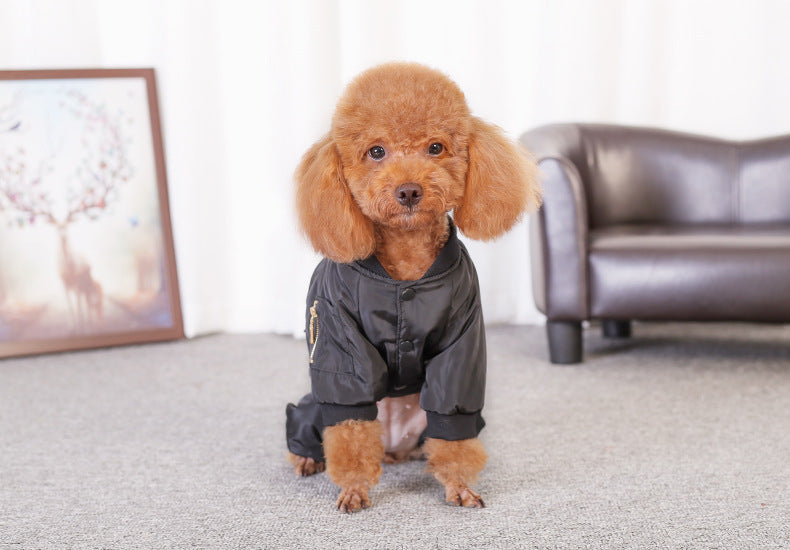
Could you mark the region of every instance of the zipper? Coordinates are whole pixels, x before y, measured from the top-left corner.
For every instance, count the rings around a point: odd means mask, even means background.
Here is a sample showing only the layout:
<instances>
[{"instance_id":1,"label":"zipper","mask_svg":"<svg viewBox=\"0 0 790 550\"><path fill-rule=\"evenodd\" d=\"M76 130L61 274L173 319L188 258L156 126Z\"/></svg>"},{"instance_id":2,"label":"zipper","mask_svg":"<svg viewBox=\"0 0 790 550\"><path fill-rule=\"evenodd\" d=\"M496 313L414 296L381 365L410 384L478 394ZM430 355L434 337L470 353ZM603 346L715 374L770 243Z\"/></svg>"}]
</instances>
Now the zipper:
<instances>
[{"instance_id":1,"label":"zipper","mask_svg":"<svg viewBox=\"0 0 790 550\"><path fill-rule=\"evenodd\" d=\"M309 334L309 341L311 346L312 346L309 357L309 363L313 365L314 359L314 355L316 350L319 333L319 326L317 308L318 300L315 300L313 305L310 309Z\"/></svg>"}]
</instances>

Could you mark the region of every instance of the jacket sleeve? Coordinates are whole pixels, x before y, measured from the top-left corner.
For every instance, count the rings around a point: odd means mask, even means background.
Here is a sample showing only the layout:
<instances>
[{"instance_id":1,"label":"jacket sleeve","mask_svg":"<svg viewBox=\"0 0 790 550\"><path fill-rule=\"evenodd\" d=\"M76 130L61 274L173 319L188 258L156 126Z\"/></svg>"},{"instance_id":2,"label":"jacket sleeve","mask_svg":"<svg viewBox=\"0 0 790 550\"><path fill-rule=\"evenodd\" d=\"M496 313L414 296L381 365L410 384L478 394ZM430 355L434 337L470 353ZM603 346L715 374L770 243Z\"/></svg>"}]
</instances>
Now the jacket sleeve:
<instances>
[{"instance_id":1,"label":"jacket sleeve","mask_svg":"<svg viewBox=\"0 0 790 550\"><path fill-rule=\"evenodd\" d=\"M348 420L374 420L377 415L376 402L384 396L386 391L387 367L376 349L363 333L355 317L357 298L352 286L336 277L338 272L334 271L326 275L323 284L312 284L307 300L306 329L313 397L320 407L324 425L329 426Z\"/></svg>"},{"instance_id":2,"label":"jacket sleeve","mask_svg":"<svg viewBox=\"0 0 790 550\"><path fill-rule=\"evenodd\" d=\"M448 440L475 438L484 425L481 413L484 404L486 365L485 333L476 276L472 273L459 290L460 304L453 308L453 316L448 321L448 330L440 352L427 362L425 380L421 394L421 406L427 412L428 424L425 436Z\"/></svg>"}]
</instances>

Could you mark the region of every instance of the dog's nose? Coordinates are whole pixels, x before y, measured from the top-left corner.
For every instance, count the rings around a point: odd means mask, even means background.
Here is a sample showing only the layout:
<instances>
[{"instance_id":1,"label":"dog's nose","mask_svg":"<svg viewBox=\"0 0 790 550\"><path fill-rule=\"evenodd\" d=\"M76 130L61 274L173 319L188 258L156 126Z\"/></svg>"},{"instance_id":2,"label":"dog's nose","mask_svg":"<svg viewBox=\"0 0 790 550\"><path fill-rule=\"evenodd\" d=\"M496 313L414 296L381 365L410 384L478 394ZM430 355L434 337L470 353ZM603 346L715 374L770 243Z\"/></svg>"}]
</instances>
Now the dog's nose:
<instances>
[{"instance_id":1,"label":"dog's nose","mask_svg":"<svg viewBox=\"0 0 790 550\"><path fill-rule=\"evenodd\" d=\"M418 183L405 183L397 188L394 193L397 201L402 205L411 208L417 205L420 201L423 195L423 189Z\"/></svg>"}]
</instances>

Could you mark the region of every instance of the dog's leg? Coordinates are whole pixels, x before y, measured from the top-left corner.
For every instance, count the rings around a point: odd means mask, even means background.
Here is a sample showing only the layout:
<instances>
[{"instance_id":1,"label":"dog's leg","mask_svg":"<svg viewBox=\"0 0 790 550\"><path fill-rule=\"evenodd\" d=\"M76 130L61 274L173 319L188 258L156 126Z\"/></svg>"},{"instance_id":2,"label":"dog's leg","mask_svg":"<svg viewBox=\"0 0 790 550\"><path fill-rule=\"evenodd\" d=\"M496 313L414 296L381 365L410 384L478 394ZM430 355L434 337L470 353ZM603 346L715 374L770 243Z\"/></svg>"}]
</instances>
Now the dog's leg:
<instances>
[{"instance_id":1,"label":"dog's leg","mask_svg":"<svg viewBox=\"0 0 790 550\"><path fill-rule=\"evenodd\" d=\"M455 441L447 441L439 439L428 438L424 446L428 461L427 468L445 487L446 499L449 504L481 508L485 506L480 496L469 487L476 479L477 475L482 469L487 459L487 455L482 444L477 438Z\"/></svg>"},{"instance_id":2,"label":"dog's leg","mask_svg":"<svg viewBox=\"0 0 790 550\"><path fill-rule=\"evenodd\" d=\"M317 461L312 458L300 456L289 452L288 457L289 461L294 465L294 473L300 476L309 476L318 473L323 472L325 467L325 463L321 461Z\"/></svg>"},{"instance_id":3,"label":"dog's leg","mask_svg":"<svg viewBox=\"0 0 790 550\"><path fill-rule=\"evenodd\" d=\"M326 459L326 471L331 480L342 489L336 504L337 508L344 512L352 512L370 506L368 490L377 484L382 471L381 463L384 453L381 425L378 421L359 421L349 420L337 425L328 427L323 431L324 451Z\"/></svg>"}]
</instances>

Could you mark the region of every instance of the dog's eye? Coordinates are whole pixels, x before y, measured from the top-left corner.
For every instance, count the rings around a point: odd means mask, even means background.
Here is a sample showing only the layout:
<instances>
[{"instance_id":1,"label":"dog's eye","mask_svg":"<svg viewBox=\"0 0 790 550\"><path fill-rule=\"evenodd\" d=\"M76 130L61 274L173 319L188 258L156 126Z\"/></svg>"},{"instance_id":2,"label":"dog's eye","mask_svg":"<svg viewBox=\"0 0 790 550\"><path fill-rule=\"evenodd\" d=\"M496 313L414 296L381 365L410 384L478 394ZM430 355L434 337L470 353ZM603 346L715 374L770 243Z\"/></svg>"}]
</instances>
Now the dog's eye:
<instances>
[{"instance_id":1,"label":"dog's eye","mask_svg":"<svg viewBox=\"0 0 790 550\"><path fill-rule=\"evenodd\" d=\"M386 152L383 147L377 145L369 149L368 154L373 160L380 160L385 157Z\"/></svg>"},{"instance_id":2,"label":"dog's eye","mask_svg":"<svg viewBox=\"0 0 790 550\"><path fill-rule=\"evenodd\" d=\"M432 143L429 147L427 152L431 155L436 156L442 153L443 149L443 145L440 143Z\"/></svg>"}]
</instances>

